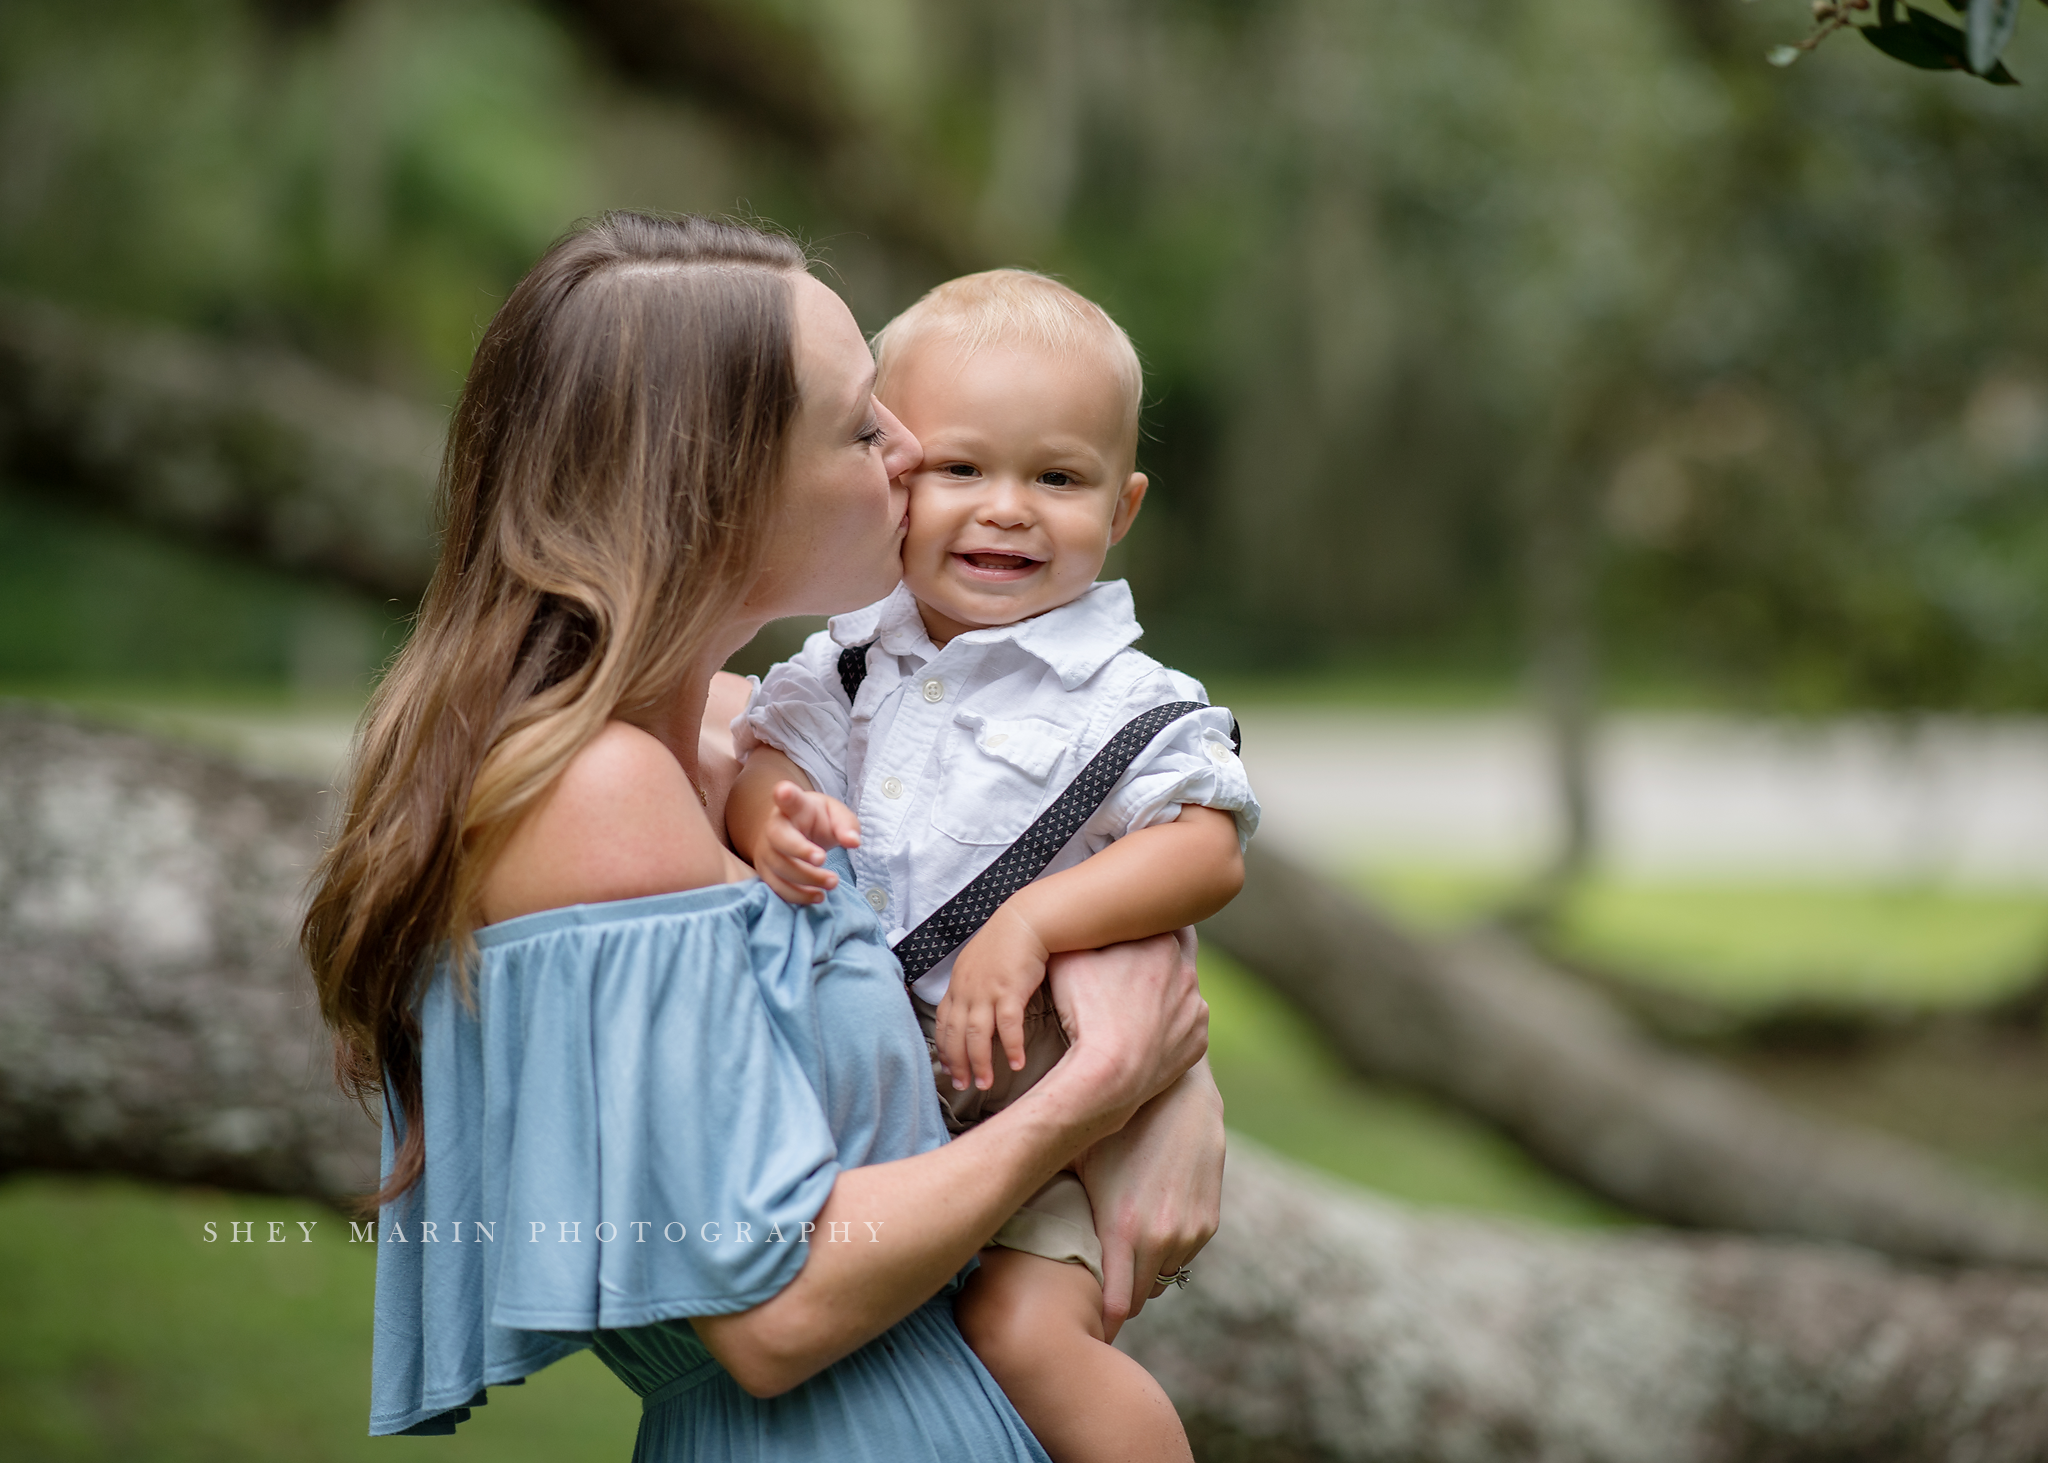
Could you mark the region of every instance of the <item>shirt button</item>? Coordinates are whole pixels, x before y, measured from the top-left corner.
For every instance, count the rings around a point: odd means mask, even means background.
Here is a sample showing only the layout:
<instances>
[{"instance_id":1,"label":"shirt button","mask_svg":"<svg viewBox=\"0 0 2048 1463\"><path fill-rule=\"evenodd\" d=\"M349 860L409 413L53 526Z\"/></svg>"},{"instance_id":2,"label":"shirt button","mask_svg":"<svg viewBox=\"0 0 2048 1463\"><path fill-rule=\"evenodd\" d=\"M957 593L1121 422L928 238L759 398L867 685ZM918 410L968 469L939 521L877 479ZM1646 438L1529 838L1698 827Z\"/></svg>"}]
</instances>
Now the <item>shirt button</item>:
<instances>
[{"instance_id":1,"label":"shirt button","mask_svg":"<svg viewBox=\"0 0 2048 1463\"><path fill-rule=\"evenodd\" d=\"M944 689L943 682L937 678L930 678L923 682L922 689L922 695L926 702L935 704L941 702L944 696Z\"/></svg>"},{"instance_id":2,"label":"shirt button","mask_svg":"<svg viewBox=\"0 0 2048 1463\"><path fill-rule=\"evenodd\" d=\"M884 779L882 786L882 791L885 797L892 799L898 799L903 796L905 789L904 784L897 778L893 776Z\"/></svg>"},{"instance_id":3,"label":"shirt button","mask_svg":"<svg viewBox=\"0 0 2048 1463\"><path fill-rule=\"evenodd\" d=\"M1211 759L1219 764L1225 764L1231 759L1232 755L1220 742L1210 742L1205 744L1207 754Z\"/></svg>"},{"instance_id":4,"label":"shirt button","mask_svg":"<svg viewBox=\"0 0 2048 1463\"><path fill-rule=\"evenodd\" d=\"M879 886L872 886L864 891L864 897L866 901L875 912L879 913L886 909L889 901L887 892Z\"/></svg>"}]
</instances>

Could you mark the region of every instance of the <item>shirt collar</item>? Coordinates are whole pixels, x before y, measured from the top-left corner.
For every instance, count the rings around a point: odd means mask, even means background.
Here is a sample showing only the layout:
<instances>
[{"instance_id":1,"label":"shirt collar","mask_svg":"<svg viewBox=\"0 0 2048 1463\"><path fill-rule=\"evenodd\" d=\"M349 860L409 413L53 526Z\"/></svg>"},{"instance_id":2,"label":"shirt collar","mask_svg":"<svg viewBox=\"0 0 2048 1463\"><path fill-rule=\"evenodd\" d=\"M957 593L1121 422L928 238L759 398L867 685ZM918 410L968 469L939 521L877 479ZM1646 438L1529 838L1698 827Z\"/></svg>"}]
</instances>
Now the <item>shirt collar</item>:
<instances>
[{"instance_id":1,"label":"shirt collar","mask_svg":"<svg viewBox=\"0 0 2048 1463\"><path fill-rule=\"evenodd\" d=\"M1070 691L1082 684L1143 634L1126 581L1097 582L1075 600L1032 618L957 636L951 645L1013 644L1044 662ZM933 658L940 654L926 633L914 599L906 586L900 585L889 597L875 604L831 619L828 628L833 640L843 647L879 641L885 653Z\"/></svg>"}]
</instances>

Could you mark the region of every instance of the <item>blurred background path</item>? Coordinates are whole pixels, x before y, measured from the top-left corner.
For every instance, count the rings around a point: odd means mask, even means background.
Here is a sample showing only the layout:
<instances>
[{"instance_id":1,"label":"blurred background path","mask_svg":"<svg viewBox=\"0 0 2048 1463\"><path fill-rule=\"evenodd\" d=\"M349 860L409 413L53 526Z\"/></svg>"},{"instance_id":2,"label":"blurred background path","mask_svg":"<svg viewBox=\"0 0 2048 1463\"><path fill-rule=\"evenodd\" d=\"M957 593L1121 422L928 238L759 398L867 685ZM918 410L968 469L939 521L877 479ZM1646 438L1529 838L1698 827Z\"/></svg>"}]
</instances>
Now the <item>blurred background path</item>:
<instances>
[{"instance_id":1,"label":"blurred background path","mask_svg":"<svg viewBox=\"0 0 2048 1463\"><path fill-rule=\"evenodd\" d=\"M1944 719L1907 731L1879 721L1782 722L1707 715L1619 714L1605 720L1594 763L1604 869L1621 877L1730 876L1840 882L1876 880L2037 887L2048 885L2048 722ZM1344 865L1428 862L1509 870L1532 867L1555 842L1556 812L1541 734L1529 718L1505 713L1421 713L1257 707L1245 711L1246 759L1267 812L1262 834L1317 862Z\"/></svg>"}]
</instances>

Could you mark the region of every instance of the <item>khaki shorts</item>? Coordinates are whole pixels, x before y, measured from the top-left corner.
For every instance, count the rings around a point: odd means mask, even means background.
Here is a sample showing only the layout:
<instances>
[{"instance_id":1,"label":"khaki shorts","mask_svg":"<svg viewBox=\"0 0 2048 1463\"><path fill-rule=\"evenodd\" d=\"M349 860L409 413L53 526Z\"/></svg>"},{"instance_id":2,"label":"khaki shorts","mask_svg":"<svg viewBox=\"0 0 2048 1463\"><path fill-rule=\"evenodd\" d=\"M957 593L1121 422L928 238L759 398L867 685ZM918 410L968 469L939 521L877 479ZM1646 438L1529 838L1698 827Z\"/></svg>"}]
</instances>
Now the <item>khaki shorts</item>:
<instances>
[{"instance_id":1,"label":"khaki shorts","mask_svg":"<svg viewBox=\"0 0 2048 1463\"><path fill-rule=\"evenodd\" d=\"M1027 1004L1024 1019L1025 1066L1012 1072L998 1042L995 1049L994 1082L988 1090L955 1091L939 1057L936 1041L936 1007L920 998L912 998L925 1038L948 1130L957 1135L1010 1104L1054 1067L1069 1045L1046 986L1043 982ZM1086 1190L1074 1173L1062 1171L1029 1198L999 1229L990 1243L1054 1260L1082 1265L1102 1284L1102 1254Z\"/></svg>"}]
</instances>

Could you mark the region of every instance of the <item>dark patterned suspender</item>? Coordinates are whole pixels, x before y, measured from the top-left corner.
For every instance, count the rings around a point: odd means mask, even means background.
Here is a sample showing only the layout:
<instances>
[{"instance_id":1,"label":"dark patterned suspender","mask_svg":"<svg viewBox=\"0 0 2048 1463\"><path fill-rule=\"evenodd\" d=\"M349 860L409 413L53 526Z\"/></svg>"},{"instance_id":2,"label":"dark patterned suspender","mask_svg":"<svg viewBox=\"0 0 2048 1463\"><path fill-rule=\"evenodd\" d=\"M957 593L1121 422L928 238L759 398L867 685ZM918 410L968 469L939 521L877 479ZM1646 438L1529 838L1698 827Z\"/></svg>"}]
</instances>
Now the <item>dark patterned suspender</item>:
<instances>
[{"instance_id":1,"label":"dark patterned suspender","mask_svg":"<svg viewBox=\"0 0 2048 1463\"><path fill-rule=\"evenodd\" d=\"M916 981L975 934L1010 896L1035 879L1099 808L1145 748L1172 722L1208 707L1198 702L1175 702L1150 709L1127 723L1105 744L1055 800L998 858L896 945L908 983ZM855 699L867 673L868 644L842 649L836 668L850 703ZM1241 751L1241 733L1233 720L1233 751Z\"/></svg>"},{"instance_id":2,"label":"dark patterned suspender","mask_svg":"<svg viewBox=\"0 0 2048 1463\"><path fill-rule=\"evenodd\" d=\"M997 859L895 946L908 982L914 982L974 935L1009 897L1034 880L1097 810L1137 758L1162 730L1182 717L1208 708L1199 702L1175 702L1147 710L1121 728L1050 805ZM1242 745L1233 724L1233 749Z\"/></svg>"},{"instance_id":3,"label":"dark patterned suspender","mask_svg":"<svg viewBox=\"0 0 2048 1463\"><path fill-rule=\"evenodd\" d=\"M871 641L863 645L843 648L838 658L837 667L840 682L848 697L850 703L855 700L867 673L867 652L875 642Z\"/></svg>"}]
</instances>

